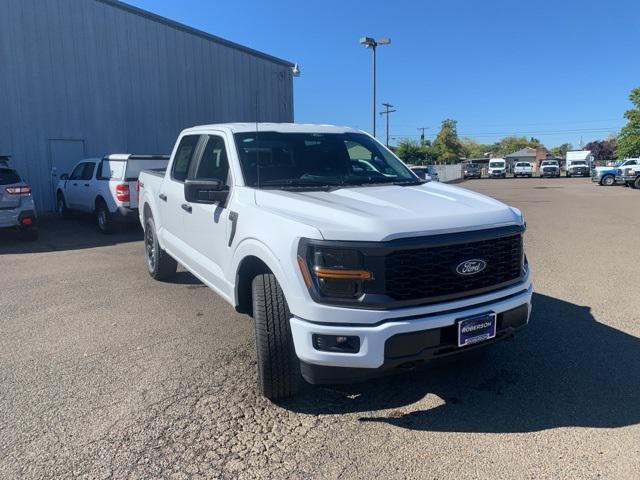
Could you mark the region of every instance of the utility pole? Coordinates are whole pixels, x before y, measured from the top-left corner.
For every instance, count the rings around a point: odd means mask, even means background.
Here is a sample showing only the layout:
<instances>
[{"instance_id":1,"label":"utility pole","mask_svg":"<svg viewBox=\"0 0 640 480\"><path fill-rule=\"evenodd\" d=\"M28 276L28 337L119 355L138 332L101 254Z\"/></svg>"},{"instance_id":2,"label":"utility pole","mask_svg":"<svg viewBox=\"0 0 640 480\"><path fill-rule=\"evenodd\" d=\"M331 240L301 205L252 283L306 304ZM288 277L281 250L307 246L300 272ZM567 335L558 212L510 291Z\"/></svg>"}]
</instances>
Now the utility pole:
<instances>
[{"instance_id":1,"label":"utility pole","mask_svg":"<svg viewBox=\"0 0 640 480\"><path fill-rule=\"evenodd\" d=\"M430 127L418 127L417 130L421 132L420 137L420 141L421 145L424 145L425 141L425 130L429 128Z\"/></svg>"},{"instance_id":2,"label":"utility pole","mask_svg":"<svg viewBox=\"0 0 640 480\"><path fill-rule=\"evenodd\" d=\"M373 92L372 97L372 131L373 137L376 137L376 48L380 45L389 45L391 42L390 38L384 37L377 39L369 37L360 37L359 43L372 50L372 88Z\"/></svg>"},{"instance_id":3,"label":"utility pole","mask_svg":"<svg viewBox=\"0 0 640 480\"><path fill-rule=\"evenodd\" d=\"M380 115L385 115L386 117L386 146L389 147L389 114L395 112L396 112L396 110L392 110L393 105L392 105L388 103L382 103L383 107L386 109L382 112L380 112Z\"/></svg>"}]
</instances>

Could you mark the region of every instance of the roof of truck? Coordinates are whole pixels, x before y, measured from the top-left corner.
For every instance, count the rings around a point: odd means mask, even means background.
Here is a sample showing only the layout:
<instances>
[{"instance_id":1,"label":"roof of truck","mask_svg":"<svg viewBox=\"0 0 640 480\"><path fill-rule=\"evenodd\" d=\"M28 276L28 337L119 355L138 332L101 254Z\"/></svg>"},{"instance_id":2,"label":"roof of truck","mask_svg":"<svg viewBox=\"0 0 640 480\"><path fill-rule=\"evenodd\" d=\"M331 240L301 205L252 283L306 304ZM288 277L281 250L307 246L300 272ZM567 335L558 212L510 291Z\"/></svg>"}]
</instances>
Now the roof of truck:
<instances>
[{"instance_id":1,"label":"roof of truck","mask_svg":"<svg viewBox=\"0 0 640 480\"><path fill-rule=\"evenodd\" d=\"M229 130L233 133L253 132L257 131L274 131L284 133L362 133L361 131L350 127L324 124L273 123L259 122L261 123L248 122L246 123L228 123L214 124L195 126L184 131L200 131L208 129L220 129Z\"/></svg>"},{"instance_id":2,"label":"roof of truck","mask_svg":"<svg viewBox=\"0 0 640 480\"><path fill-rule=\"evenodd\" d=\"M104 159L112 161L142 160L167 160L171 157L169 155L161 154L134 154L120 153L111 154L105 155Z\"/></svg>"}]
</instances>

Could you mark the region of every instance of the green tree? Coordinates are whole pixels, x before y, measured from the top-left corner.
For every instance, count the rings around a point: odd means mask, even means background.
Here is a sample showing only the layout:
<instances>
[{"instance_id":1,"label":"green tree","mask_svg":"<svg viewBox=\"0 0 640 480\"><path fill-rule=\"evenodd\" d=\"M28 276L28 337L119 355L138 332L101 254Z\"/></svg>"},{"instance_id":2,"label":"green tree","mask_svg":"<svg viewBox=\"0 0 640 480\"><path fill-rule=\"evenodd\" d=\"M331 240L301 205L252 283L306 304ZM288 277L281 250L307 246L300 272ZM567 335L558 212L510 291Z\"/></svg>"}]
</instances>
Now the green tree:
<instances>
[{"instance_id":1,"label":"green tree","mask_svg":"<svg viewBox=\"0 0 640 480\"><path fill-rule=\"evenodd\" d=\"M425 158L422 146L417 141L409 139L401 139L395 148L396 155L406 163L411 164L420 164L424 163Z\"/></svg>"},{"instance_id":2,"label":"green tree","mask_svg":"<svg viewBox=\"0 0 640 480\"><path fill-rule=\"evenodd\" d=\"M446 119L442 121L441 128L434 141L433 145L438 161L445 163L457 163L463 155L463 147L458 137L457 130L457 121L450 119Z\"/></svg>"},{"instance_id":3,"label":"green tree","mask_svg":"<svg viewBox=\"0 0 640 480\"><path fill-rule=\"evenodd\" d=\"M435 162L436 158L433 147L429 141L420 142L410 139L401 139L394 149L395 154L406 163L420 165Z\"/></svg>"},{"instance_id":4,"label":"green tree","mask_svg":"<svg viewBox=\"0 0 640 480\"><path fill-rule=\"evenodd\" d=\"M527 147L535 148L543 146L538 139L532 137L529 139L523 136L508 136L493 144L490 151L496 156L500 156L501 157L510 154Z\"/></svg>"},{"instance_id":5,"label":"green tree","mask_svg":"<svg viewBox=\"0 0 640 480\"><path fill-rule=\"evenodd\" d=\"M491 150L491 145L485 144L481 144L470 138L462 138L461 142L463 149L464 156L467 158L478 158L485 157Z\"/></svg>"},{"instance_id":6,"label":"green tree","mask_svg":"<svg viewBox=\"0 0 640 480\"><path fill-rule=\"evenodd\" d=\"M571 144L569 143L564 143L560 145L550 149L550 153L555 157L560 158L565 158L566 156L566 152L572 149L573 148Z\"/></svg>"},{"instance_id":7,"label":"green tree","mask_svg":"<svg viewBox=\"0 0 640 480\"><path fill-rule=\"evenodd\" d=\"M627 124L623 127L618 136L616 146L616 153L618 158L627 158L640 156L640 86L631 91L629 98L634 107L626 111L624 115L627 120Z\"/></svg>"}]
</instances>

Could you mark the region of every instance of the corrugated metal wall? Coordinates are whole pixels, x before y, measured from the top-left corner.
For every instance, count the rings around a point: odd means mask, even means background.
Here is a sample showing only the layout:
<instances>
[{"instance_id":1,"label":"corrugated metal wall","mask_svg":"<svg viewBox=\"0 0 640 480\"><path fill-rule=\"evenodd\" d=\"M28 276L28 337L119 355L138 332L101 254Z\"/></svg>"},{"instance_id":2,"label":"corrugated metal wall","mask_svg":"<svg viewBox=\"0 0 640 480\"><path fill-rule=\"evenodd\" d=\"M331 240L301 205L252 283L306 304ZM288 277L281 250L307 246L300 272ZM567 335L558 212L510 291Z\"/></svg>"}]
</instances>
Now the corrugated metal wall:
<instances>
[{"instance_id":1,"label":"corrugated metal wall","mask_svg":"<svg viewBox=\"0 0 640 480\"><path fill-rule=\"evenodd\" d=\"M85 157L100 156L110 152L168 153L179 131L186 127L200 124L237 121L255 121L257 111L261 121L293 122L292 74L288 63L213 40L193 32L96 0L0 0L0 154L11 154L14 163L33 186L39 209L53 209L51 173L52 139L83 140Z\"/></svg>"}]
</instances>

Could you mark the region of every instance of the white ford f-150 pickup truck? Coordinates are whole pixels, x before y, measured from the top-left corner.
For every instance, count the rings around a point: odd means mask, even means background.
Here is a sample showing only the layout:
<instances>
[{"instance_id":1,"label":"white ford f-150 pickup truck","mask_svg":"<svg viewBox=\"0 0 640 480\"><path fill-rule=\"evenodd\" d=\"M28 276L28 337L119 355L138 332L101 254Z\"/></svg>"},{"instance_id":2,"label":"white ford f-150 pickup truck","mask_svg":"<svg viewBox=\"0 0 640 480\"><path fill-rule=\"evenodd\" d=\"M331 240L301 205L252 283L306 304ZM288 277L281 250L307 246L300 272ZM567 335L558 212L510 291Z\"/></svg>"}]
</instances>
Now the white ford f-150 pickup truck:
<instances>
[{"instance_id":1,"label":"white ford f-150 pickup truck","mask_svg":"<svg viewBox=\"0 0 640 480\"><path fill-rule=\"evenodd\" d=\"M320 125L249 123L200 126L184 130L178 138L166 172L142 170L139 179L140 222L144 225L146 264L151 277L160 280L174 275L178 262L237 309L254 317L257 351L258 384L265 397L282 398L296 393L301 377L311 383L347 382L418 367L428 360L474 349L508 337L528 323L531 308L532 286L523 245L525 222L520 211L491 198L458 187L421 180L392 153L368 134L349 128Z\"/></svg>"}]
</instances>

